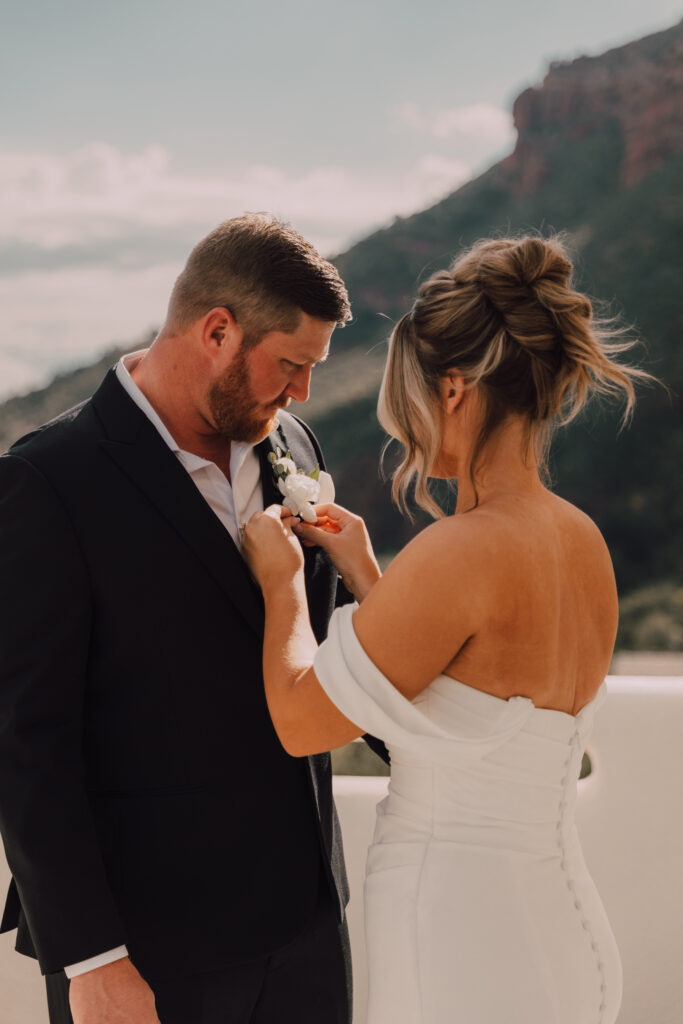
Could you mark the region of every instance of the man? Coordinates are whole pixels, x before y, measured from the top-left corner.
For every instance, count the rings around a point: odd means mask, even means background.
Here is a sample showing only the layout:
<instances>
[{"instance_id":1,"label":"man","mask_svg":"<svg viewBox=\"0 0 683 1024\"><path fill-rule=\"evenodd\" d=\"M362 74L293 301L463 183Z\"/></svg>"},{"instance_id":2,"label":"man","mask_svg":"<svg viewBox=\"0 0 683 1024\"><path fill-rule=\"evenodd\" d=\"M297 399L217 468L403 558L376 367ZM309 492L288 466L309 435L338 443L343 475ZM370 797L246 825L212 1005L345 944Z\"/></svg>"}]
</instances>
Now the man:
<instances>
[{"instance_id":1,"label":"man","mask_svg":"<svg viewBox=\"0 0 683 1024\"><path fill-rule=\"evenodd\" d=\"M51 1021L81 1024L271 1024L346 1024L350 1018L348 953L344 920L347 892L340 835L332 798L329 755L297 760L283 752L268 717L261 676L262 602L240 555L240 528L255 511L280 499L268 455L279 448L307 473L323 462L316 440L303 423L282 410L291 400L307 400L312 366L326 358L333 328L349 319L348 295L335 269L290 227L260 214L226 221L195 247L172 292L166 323L150 350L124 357L90 400L15 444L0 461L0 822L13 880L1 929L18 927L17 950L37 958L46 977ZM314 631L322 639L335 602L337 575L320 549L306 549L307 592Z\"/></svg>"}]
</instances>

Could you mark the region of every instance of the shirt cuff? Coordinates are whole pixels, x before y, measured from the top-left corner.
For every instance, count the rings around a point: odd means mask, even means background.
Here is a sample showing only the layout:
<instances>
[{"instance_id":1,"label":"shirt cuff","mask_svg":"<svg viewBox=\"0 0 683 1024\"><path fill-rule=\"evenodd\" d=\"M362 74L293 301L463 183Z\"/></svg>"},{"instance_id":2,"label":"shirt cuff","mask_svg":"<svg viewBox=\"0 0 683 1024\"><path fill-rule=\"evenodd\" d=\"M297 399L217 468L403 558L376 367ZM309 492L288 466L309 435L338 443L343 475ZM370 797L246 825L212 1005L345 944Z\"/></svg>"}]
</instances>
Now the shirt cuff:
<instances>
[{"instance_id":1,"label":"shirt cuff","mask_svg":"<svg viewBox=\"0 0 683 1024\"><path fill-rule=\"evenodd\" d=\"M67 966L64 969L67 978L70 979L128 956L127 946L122 945L113 949L81 962Z\"/></svg>"}]
</instances>

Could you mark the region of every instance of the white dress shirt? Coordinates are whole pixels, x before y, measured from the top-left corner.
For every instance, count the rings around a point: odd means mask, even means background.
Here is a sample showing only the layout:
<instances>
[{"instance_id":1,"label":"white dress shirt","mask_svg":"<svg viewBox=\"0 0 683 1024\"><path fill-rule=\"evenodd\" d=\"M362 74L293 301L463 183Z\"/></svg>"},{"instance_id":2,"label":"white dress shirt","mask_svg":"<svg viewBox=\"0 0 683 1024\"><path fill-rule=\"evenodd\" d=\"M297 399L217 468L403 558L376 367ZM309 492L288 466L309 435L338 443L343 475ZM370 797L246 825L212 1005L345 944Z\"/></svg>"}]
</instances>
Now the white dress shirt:
<instances>
[{"instance_id":1,"label":"white dress shirt","mask_svg":"<svg viewBox=\"0 0 683 1024\"><path fill-rule=\"evenodd\" d=\"M216 464L180 448L152 405L133 380L131 372L147 350L141 350L123 356L118 362L115 372L120 383L129 396L148 418L188 473L201 494L230 534L237 547L241 548L240 526L246 523L254 512L264 510L260 473L260 463L253 444L245 442L232 442L230 461L231 484ZM127 956L128 952L126 946L119 946L87 960L65 967L67 977L72 978Z\"/></svg>"}]
</instances>

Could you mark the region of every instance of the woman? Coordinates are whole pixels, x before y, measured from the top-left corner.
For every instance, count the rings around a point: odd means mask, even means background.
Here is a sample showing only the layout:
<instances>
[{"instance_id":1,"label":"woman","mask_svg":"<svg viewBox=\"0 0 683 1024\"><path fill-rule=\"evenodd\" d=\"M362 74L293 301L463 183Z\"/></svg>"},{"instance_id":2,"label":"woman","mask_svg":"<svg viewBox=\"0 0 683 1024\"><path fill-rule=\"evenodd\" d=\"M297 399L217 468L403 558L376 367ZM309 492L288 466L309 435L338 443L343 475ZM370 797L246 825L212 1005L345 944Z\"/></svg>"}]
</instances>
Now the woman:
<instances>
[{"instance_id":1,"label":"woman","mask_svg":"<svg viewBox=\"0 0 683 1024\"><path fill-rule=\"evenodd\" d=\"M365 886L370 1024L612 1024L621 1002L621 964L609 923L583 860L573 821L581 756L604 690L617 627L618 603L610 556L597 528L581 511L551 493L541 481L551 428L576 416L591 393L624 393L629 414L634 400L633 380L646 374L615 362L612 354L624 348L593 322L590 301L571 287L572 267L559 240L526 237L482 242L424 283L411 312L401 319L393 332L379 403L380 423L405 449L394 479L394 496L404 508L407 488L414 483L416 500L437 519L398 555L381 578L362 520L336 505L318 507L318 526L301 523L276 506L254 517L246 530L245 553L263 591L266 609L264 676L270 713L283 745L295 757L343 745L366 731L385 739L392 757L389 796L380 804ZM326 642L318 650L308 620L299 539L325 547L358 603L336 610ZM444 517L428 492L428 477L459 479L456 515Z\"/></svg>"}]
</instances>

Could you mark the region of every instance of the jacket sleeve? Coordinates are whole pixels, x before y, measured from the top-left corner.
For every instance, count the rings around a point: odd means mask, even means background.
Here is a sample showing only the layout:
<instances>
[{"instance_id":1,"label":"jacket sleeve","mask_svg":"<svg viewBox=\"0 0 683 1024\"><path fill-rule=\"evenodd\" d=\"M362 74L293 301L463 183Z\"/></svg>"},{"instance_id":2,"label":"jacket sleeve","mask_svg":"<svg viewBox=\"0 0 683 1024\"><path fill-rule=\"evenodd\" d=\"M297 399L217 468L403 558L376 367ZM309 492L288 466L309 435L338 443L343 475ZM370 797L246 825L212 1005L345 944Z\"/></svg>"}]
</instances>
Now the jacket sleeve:
<instances>
[{"instance_id":1,"label":"jacket sleeve","mask_svg":"<svg viewBox=\"0 0 683 1024\"><path fill-rule=\"evenodd\" d=\"M7 858L43 974L54 971L125 943L125 934L108 883L88 803L83 756L83 718L91 610L90 590L86 566L65 508L45 478L27 461L11 454L0 458L0 825Z\"/></svg>"}]
</instances>

